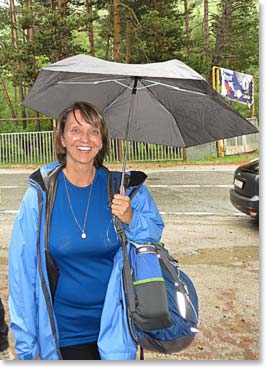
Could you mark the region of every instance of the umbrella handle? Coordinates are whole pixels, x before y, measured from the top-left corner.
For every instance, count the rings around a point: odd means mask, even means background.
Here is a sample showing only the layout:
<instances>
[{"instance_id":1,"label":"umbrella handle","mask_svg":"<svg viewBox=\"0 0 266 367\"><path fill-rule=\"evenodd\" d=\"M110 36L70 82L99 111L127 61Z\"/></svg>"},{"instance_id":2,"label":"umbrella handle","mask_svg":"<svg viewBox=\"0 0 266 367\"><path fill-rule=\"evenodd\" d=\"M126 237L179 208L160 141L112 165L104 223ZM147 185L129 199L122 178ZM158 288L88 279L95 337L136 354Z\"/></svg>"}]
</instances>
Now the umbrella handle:
<instances>
[{"instance_id":1,"label":"umbrella handle","mask_svg":"<svg viewBox=\"0 0 266 367\"><path fill-rule=\"evenodd\" d=\"M126 145L123 158L122 175L121 180L120 191L120 195L123 191L124 181L125 172L126 168L126 164L128 149L128 143L129 135L132 119L132 118L134 107L135 98L137 90L137 84L139 79L140 78L136 76L134 79L132 90L131 97L129 112L127 124L126 129L126 137L125 142L126 140Z\"/></svg>"}]
</instances>

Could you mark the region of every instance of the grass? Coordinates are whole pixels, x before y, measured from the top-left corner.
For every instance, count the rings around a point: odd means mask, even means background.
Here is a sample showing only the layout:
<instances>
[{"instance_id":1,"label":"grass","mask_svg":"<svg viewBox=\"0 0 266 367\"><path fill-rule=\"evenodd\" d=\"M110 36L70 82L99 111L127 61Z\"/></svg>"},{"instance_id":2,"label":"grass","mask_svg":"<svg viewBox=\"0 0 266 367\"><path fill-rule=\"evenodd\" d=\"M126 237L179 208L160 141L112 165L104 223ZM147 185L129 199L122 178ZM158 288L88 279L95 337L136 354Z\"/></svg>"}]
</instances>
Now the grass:
<instances>
[{"instance_id":1,"label":"grass","mask_svg":"<svg viewBox=\"0 0 266 367\"><path fill-rule=\"evenodd\" d=\"M127 168L135 168L139 166L149 166L151 165L160 167L165 166L190 165L236 165L244 163L259 157L259 151L257 150L253 152L233 155L222 157L213 157L207 158L203 160L182 160L156 161L127 161ZM37 169L44 164L24 164L19 165L17 164L0 164L0 169L8 168L29 169ZM116 167L121 167L122 163L117 161L116 163L106 163L106 166L110 168L115 167L113 169L118 168Z\"/></svg>"},{"instance_id":2,"label":"grass","mask_svg":"<svg viewBox=\"0 0 266 367\"><path fill-rule=\"evenodd\" d=\"M259 157L259 151L253 151L255 152L245 153L239 154L221 157L213 157L207 158L203 160L192 160L186 161L186 164L213 164L217 165L236 164L240 164L251 160Z\"/></svg>"}]
</instances>

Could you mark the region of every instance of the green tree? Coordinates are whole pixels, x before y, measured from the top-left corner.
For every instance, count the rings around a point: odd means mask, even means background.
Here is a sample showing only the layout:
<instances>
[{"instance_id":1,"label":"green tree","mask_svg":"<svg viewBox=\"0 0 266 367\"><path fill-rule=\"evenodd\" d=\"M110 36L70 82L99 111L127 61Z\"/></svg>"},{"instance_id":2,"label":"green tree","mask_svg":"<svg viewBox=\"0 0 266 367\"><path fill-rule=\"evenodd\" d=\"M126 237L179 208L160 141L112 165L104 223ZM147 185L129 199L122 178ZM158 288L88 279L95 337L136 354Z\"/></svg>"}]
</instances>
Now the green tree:
<instances>
[{"instance_id":1,"label":"green tree","mask_svg":"<svg viewBox=\"0 0 266 367\"><path fill-rule=\"evenodd\" d=\"M258 77L259 51L259 20L257 0L219 0L215 1L201 0L124 0L119 2L119 17L116 18L119 23L119 58L114 46L118 34L115 30L114 0L17 0L13 0L15 20L11 16L10 8L0 8L0 118L13 115L22 116L21 101L34 81L41 67L66 57L81 53L90 54L104 59L135 63L158 62L175 58L180 59L210 80L212 65L229 68L236 71L249 73ZM27 110L27 116L36 116L33 111ZM26 128L33 128L30 122ZM0 129L4 126L0 123Z\"/></svg>"}]
</instances>

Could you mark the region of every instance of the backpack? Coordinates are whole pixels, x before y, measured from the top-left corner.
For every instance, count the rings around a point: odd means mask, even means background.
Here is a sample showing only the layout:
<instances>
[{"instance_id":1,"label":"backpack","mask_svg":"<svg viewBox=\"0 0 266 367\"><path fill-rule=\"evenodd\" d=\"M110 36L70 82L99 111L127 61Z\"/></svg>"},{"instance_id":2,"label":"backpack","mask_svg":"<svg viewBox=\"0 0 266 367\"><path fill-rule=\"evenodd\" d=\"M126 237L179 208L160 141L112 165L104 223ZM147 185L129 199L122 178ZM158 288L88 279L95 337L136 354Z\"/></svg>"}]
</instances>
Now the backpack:
<instances>
[{"instance_id":1,"label":"backpack","mask_svg":"<svg viewBox=\"0 0 266 367\"><path fill-rule=\"evenodd\" d=\"M178 352L188 347L198 333L198 300L197 293L192 281L180 268L177 262L169 253L162 243L156 243L138 244L127 240L122 223L118 218L114 217L115 227L122 245L124 267L123 268L123 281L127 304L128 325L132 336L140 347L141 355L140 359L144 359L143 349L166 354ZM129 195L132 198L147 177L142 171L132 171L122 178L126 188L132 188ZM110 204L115 193L119 193L122 172L110 171L108 179L108 195Z\"/></svg>"}]
</instances>

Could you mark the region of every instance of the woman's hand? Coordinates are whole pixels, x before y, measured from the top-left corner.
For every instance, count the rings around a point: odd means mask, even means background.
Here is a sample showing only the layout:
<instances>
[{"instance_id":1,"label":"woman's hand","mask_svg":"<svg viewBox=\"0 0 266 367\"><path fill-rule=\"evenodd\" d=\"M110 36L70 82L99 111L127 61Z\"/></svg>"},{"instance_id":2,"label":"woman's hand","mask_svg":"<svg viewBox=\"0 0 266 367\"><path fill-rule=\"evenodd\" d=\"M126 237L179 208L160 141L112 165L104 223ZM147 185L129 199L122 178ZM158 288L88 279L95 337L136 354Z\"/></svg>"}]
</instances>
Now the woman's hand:
<instances>
[{"instance_id":1,"label":"woman's hand","mask_svg":"<svg viewBox=\"0 0 266 367\"><path fill-rule=\"evenodd\" d=\"M130 203L130 199L126 194L125 196L125 191L123 188L123 192L120 194L115 194L113 199L112 202L111 208L112 214L116 215L122 222L129 225L132 219L133 211Z\"/></svg>"}]
</instances>

